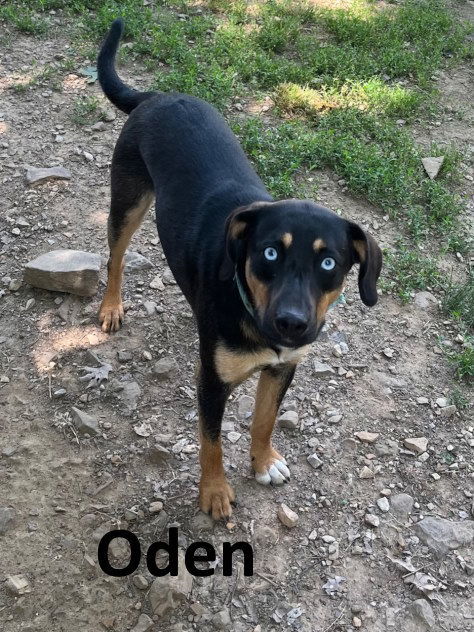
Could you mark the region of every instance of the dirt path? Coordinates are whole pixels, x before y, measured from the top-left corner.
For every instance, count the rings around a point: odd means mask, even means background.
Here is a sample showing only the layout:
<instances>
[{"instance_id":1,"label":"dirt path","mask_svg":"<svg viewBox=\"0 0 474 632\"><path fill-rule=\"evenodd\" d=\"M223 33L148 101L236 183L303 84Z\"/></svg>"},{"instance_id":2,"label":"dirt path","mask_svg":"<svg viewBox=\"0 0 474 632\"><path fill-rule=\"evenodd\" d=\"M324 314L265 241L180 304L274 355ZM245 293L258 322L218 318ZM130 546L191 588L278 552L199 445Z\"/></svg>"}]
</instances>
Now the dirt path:
<instances>
[{"instance_id":1,"label":"dirt path","mask_svg":"<svg viewBox=\"0 0 474 632\"><path fill-rule=\"evenodd\" d=\"M153 267L127 275L125 289L128 311L124 329L108 338L97 328L96 313L103 287L91 301L26 287L11 291L11 281L20 280L25 263L42 252L59 248L85 249L105 255L109 160L124 117L119 115L96 131L71 125L70 112L79 93L99 94L99 89L66 72L61 74L61 93L40 85L22 92L9 87L37 65L65 55L66 39L36 40L15 35L0 64L0 210L0 316L0 506L10 511L0 515L1 553L0 570L0 627L7 632L130 630L142 612L153 617L148 592L152 580L142 560L139 579L107 577L98 567L96 549L101 535L112 528L128 528L137 534L144 548L165 533L169 524L178 526L182 547L200 538L214 543L220 555L222 541L250 541L255 551L255 576L248 578L225 577L195 578L190 599L149 628L162 631L225 629L245 632L290 629L312 631L365 629L371 631L428 629L425 606L421 615L412 604L424 594L402 580L410 569L399 568L388 557L407 560L442 583L441 602L432 602L437 629L464 632L473 628L473 544L439 557L421 539L416 523L430 516L456 521L455 534L472 527L474 421L466 411L441 406L458 386L439 344L456 345L457 330L441 315L436 300L421 294L409 306L385 295L374 309L366 309L358 298L354 275L346 292L347 303L333 310L324 336L301 366L282 408L298 412L298 429L277 429L276 442L292 468L292 481L280 489L257 486L249 469L248 396L254 397L255 379L239 387L229 402L224 424L225 465L239 498L232 525L215 524L196 511L198 461L193 373L198 341L189 308L167 272L151 212L132 248L150 260ZM345 194L330 173L314 174L321 182L320 201L365 224L384 245L394 244L398 228L379 211ZM444 85L453 108L468 113L452 133L448 112L440 127L416 134L421 141L444 136L472 154L472 67L454 72ZM24 180L25 166L65 166L73 173L70 183L51 182L29 190ZM98 419L102 435L92 439L77 438L70 414L74 405ZM94 362L91 351L114 368L101 388L86 389L82 368ZM278 505L284 502L300 515L297 527L290 531L277 520ZM19 573L28 580L31 593L13 596L3 580ZM160 358L175 358L179 371L159 380L153 367ZM421 455L405 449L404 438L426 437L429 448ZM317 378L314 360L330 364L331 374ZM354 437L361 430L379 435L371 445ZM313 470L306 458L316 452L323 466ZM151 289L150 282L158 275L164 279L164 290ZM161 500L165 509L155 514L149 511L150 502ZM337 576L345 578L333 591L322 587ZM157 314L149 317L143 303L155 301ZM156 443L169 449L171 456L162 461ZM125 561L126 551L116 546L117 564ZM381 490L389 489L388 502L380 502ZM338 343L347 343L347 352L340 356Z\"/></svg>"}]
</instances>

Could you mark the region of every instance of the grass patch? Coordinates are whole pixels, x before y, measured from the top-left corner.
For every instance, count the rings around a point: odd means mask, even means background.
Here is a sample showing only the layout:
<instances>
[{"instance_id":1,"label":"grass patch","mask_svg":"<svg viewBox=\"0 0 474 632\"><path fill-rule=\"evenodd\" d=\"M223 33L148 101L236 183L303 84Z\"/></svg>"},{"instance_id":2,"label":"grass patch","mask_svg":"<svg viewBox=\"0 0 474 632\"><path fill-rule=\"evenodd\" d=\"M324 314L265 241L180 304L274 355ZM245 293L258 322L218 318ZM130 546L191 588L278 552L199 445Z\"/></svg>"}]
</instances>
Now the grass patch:
<instances>
[{"instance_id":1,"label":"grass patch","mask_svg":"<svg viewBox=\"0 0 474 632\"><path fill-rule=\"evenodd\" d=\"M88 96L84 97L81 97L75 101L70 117L71 119L76 125L81 126L89 124L97 120L100 112L99 108L100 102L98 98L94 96Z\"/></svg>"},{"instance_id":2,"label":"grass patch","mask_svg":"<svg viewBox=\"0 0 474 632\"><path fill-rule=\"evenodd\" d=\"M474 377L474 338L471 338L465 343L465 347L461 351L450 354L449 358L455 368L457 377L468 381L473 381Z\"/></svg>"},{"instance_id":3,"label":"grass patch","mask_svg":"<svg viewBox=\"0 0 474 632\"><path fill-rule=\"evenodd\" d=\"M474 331L474 273L472 270L466 282L461 284L451 284L447 289L442 303L444 311L461 323L469 330Z\"/></svg>"},{"instance_id":4,"label":"grass patch","mask_svg":"<svg viewBox=\"0 0 474 632\"><path fill-rule=\"evenodd\" d=\"M7 3L6 6L0 6L0 19L9 22L20 32L30 35L41 36L45 34L49 27L48 21L41 16L38 15L27 5Z\"/></svg>"},{"instance_id":5,"label":"grass patch","mask_svg":"<svg viewBox=\"0 0 474 632\"><path fill-rule=\"evenodd\" d=\"M414 292L422 290L431 290L440 286L441 276L437 266L436 260L426 256L419 252L410 249L408 245L401 242L396 250L384 252L384 262L383 277L381 285L382 289L396 293L403 302L409 302Z\"/></svg>"}]
</instances>

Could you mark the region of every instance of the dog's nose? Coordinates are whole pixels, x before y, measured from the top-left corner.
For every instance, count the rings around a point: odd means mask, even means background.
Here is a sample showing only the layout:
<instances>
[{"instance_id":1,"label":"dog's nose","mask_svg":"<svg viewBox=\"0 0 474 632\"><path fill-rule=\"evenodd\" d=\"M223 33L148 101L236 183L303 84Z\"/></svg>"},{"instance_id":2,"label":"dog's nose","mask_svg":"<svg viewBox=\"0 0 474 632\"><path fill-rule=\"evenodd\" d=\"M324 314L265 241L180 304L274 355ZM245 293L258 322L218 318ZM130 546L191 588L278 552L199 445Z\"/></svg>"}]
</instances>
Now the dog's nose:
<instances>
[{"instance_id":1,"label":"dog's nose","mask_svg":"<svg viewBox=\"0 0 474 632\"><path fill-rule=\"evenodd\" d=\"M306 330L308 326L308 318L302 313L295 310L287 310L277 313L274 324L279 333L285 336L289 337L302 335Z\"/></svg>"}]
</instances>

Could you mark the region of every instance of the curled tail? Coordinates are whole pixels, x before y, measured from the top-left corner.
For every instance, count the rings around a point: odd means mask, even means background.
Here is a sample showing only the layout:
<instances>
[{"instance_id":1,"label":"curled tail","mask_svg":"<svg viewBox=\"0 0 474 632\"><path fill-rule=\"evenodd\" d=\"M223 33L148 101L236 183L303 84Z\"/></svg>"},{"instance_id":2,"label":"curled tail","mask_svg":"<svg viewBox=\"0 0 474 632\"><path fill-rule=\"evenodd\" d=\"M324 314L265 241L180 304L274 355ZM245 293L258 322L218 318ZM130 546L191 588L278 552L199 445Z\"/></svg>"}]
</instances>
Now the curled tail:
<instances>
[{"instance_id":1,"label":"curled tail","mask_svg":"<svg viewBox=\"0 0 474 632\"><path fill-rule=\"evenodd\" d=\"M122 19L116 19L112 24L99 53L97 64L98 75L99 81L103 91L110 101L119 109L128 114L143 101L156 95L156 92L140 92L127 86L118 76L115 69L115 58L121 36L124 28L124 24Z\"/></svg>"}]
</instances>

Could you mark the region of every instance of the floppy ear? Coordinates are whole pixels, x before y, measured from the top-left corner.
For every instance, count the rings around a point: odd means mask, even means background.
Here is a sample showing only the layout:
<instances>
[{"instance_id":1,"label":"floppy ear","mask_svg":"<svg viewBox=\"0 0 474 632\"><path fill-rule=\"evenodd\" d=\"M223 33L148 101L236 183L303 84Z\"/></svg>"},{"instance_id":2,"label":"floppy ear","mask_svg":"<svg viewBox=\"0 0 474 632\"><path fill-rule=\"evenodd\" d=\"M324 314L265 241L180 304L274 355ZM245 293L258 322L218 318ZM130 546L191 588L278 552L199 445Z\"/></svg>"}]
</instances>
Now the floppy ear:
<instances>
[{"instance_id":1,"label":"floppy ear","mask_svg":"<svg viewBox=\"0 0 474 632\"><path fill-rule=\"evenodd\" d=\"M376 284L382 268L382 252L373 237L365 232L355 223L349 221L349 233L353 251L354 261L360 264L358 283L360 296L365 305L372 306L376 304L378 299Z\"/></svg>"},{"instance_id":2,"label":"floppy ear","mask_svg":"<svg viewBox=\"0 0 474 632\"><path fill-rule=\"evenodd\" d=\"M258 202L245 206L239 207L230 213L226 221L225 230L225 250L224 257L219 272L219 279L223 281L231 279L234 274L239 244L247 237L249 229L257 214L263 204Z\"/></svg>"}]
</instances>

